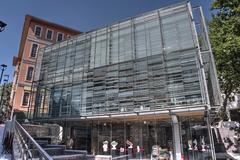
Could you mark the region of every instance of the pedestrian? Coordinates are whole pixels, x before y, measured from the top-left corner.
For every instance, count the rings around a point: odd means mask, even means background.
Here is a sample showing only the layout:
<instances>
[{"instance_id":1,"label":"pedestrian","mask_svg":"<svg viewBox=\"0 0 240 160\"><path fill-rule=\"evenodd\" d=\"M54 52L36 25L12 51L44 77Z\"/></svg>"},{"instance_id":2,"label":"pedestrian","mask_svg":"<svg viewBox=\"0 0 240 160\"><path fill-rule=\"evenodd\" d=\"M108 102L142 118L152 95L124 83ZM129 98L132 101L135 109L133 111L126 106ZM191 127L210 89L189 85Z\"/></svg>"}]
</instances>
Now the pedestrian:
<instances>
[{"instance_id":1,"label":"pedestrian","mask_svg":"<svg viewBox=\"0 0 240 160\"><path fill-rule=\"evenodd\" d=\"M73 139L69 136L67 136L66 147L68 149L72 149L73 147Z\"/></svg>"}]
</instances>

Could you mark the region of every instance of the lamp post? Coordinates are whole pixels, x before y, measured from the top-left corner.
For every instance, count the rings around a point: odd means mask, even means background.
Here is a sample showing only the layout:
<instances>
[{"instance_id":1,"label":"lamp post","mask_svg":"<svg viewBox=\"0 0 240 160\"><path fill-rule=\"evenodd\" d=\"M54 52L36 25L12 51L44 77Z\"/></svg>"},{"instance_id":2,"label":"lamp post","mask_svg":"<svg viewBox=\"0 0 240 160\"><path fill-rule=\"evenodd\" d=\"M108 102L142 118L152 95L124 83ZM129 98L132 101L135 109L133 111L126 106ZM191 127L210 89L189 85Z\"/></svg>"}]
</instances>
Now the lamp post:
<instances>
[{"instance_id":1,"label":"lamp post","mask_svg":"<svg viewBox=\"0 0 240 160\"><path fill-rule=\"evenodd\" d=\"M2 70L1 70L0 83L1 84L3 74L5 70L5 68L8 66L5 64L1 64Z\"/></svg>"},{"instance_id":2,"label":"lamp post","mask_svg":"<svg viewBox=\"0 0 240 160\"><path fill-rule=\"evenodd\" d=\"M1 21L0 22L0 32L4 31L4 30L7 25L7 24Z\"/></svg>"}]
</instances>

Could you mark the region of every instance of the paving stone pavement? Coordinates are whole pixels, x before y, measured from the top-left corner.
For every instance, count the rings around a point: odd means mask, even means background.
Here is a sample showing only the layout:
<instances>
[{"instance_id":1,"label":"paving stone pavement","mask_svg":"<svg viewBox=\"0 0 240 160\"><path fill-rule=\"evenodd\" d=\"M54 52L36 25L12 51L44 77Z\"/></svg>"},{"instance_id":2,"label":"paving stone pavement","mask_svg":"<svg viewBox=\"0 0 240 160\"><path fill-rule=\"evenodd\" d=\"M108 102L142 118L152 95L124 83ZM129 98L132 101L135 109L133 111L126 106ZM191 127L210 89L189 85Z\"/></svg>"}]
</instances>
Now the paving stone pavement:
<instances>
[{"instance_id":1,"label":"paving stone pavement","mask_svg":"<svg viewBox=\"0 0 240 160\"><path fill-rule=\"evenodd\" d=\"M11 155L9 154L4 154L2 153L3 151L2 141L3 133L5 125L4 124L0 124L0 160L11 160Z\"/></svg>"}]
</instances>

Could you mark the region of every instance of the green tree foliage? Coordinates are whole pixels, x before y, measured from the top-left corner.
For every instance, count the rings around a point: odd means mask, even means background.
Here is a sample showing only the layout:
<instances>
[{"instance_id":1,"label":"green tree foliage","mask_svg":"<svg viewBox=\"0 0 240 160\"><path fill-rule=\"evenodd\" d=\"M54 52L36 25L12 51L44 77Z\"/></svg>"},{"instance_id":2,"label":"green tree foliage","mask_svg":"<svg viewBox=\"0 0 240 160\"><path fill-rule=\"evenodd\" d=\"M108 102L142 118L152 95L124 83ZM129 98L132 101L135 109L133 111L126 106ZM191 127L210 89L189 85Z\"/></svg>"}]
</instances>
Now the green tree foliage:
<instances>
[{"instance_id":1,"label":"green tree foliage","mask_svg":"<svg viewBox=\"0 0 240 160\"><path fill-rule=\"evenodd\" d=\"M216 64L219 80L220 85L222 93L225 94L225 98L223 100L223 105L219 113L220 117L224 119L226 118L226 107L228 103L229 98L231 98L231 93L235 93L240 91L240 0L215 0L212 4L212 20L209 25L210 34L210 38L212 46L214 57L215 55Z\"/></svg>"},{"instance_id":2,"label":"green tree foliage","mask_svg":"<svg viewBox=\"0 0 240 160\"><path fill-rule=\"evenodd\" d=\"M5 83L4 90L3 89L3 84L0 88L0 97L2 97L1 105L0 110L1 108L1 113L0 113L2 118L6 118L8 117L10 112L11 112L11 108L9 104L11 92L12 87L12 83L7 83L6 85Z\"/></svg>"}]
</instances>

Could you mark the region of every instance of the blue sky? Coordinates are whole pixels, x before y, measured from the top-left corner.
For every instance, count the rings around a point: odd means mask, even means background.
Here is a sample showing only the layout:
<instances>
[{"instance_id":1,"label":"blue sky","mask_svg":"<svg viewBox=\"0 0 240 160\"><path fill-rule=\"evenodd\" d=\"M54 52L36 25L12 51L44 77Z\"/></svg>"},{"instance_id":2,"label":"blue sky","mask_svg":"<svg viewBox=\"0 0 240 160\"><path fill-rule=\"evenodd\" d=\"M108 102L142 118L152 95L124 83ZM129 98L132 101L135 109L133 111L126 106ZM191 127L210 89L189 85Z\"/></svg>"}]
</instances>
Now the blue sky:
<instances>
[{"instance_id":1,"label":"blue sky","mask_svg":"<svg viewBox=\"0 0 240 160\"><path fill-rule=\"evenodd\" d=\"M19 46L25 14L29 14L50 21L60 24L82 31L88 31L132 16L148 11L166 6L183 1L184 0L1 0L0 7L0 20L4 21L7 25L6 30L0 33L0 64L4 63L8 65L8 67L5 73L10 75L10 81L12 79L14 68L12 65L12 57L18 55ZM209 19L211 17L209 9L212 0L191 0L192 7L193 6L201 5L203 7L205 16Z\"/></svg>"}]
</instances>

